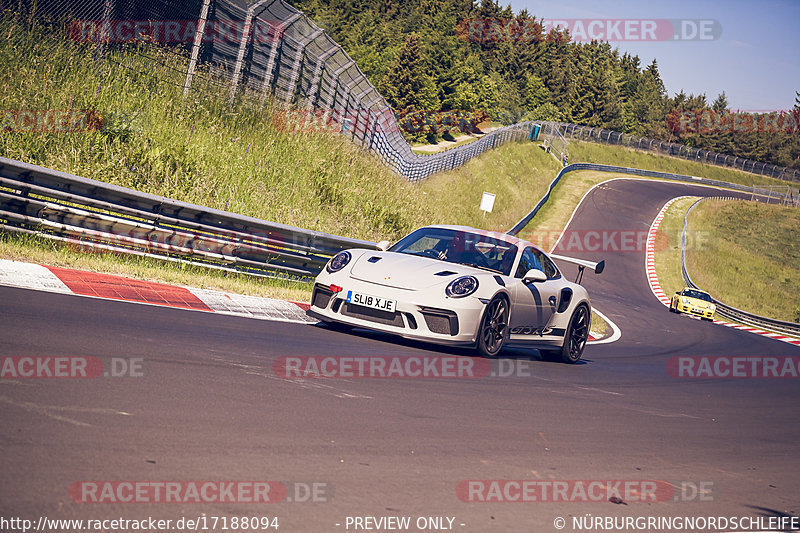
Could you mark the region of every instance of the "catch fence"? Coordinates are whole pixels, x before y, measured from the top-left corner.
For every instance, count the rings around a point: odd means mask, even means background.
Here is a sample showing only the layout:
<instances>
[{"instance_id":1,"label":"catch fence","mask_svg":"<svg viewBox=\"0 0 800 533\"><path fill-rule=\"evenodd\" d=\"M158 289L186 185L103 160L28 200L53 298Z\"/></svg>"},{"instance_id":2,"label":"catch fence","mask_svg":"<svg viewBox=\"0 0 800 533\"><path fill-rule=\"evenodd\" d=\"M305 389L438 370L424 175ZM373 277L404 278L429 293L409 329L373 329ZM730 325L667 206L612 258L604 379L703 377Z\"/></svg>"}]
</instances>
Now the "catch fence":
<instances>
[{"instance_id":1,"label":"catch fence","mask_svg":"<svg viewBox=\"0 0 800 533\"><path fill-rule=\"evenodd\" d=\"M180 90L184 95L195 89L198 75L224 88L229 99L247 98L260 108L268 104L293 113L306 112L325 124L327 131L338 131L372 152L386 165L413 182L423 180L432 174L457 168L476 156L503 143L534 138L534 126L541 126L540 139L561 162L569 163L568 140L580 140L622 145L711 164L731 167L788 181L800 182L800 171L676 144L602 129L557 122L524 122L498 129L471 142L439 153L422 155L414 153L403 135L395 113L351 58L331 37L304 14L282 0L185 0L179 3L160 0L0 0L3 11L19 11L24 20L56 21L71 40L96 46L95 53L100 59L108 48L147 41L180 58L179 64L183 64ZM147 48L133 47L134 52L147 56ZM147 72L136 72L136 76L151 75Z\"/></svg>"}]
</instances>

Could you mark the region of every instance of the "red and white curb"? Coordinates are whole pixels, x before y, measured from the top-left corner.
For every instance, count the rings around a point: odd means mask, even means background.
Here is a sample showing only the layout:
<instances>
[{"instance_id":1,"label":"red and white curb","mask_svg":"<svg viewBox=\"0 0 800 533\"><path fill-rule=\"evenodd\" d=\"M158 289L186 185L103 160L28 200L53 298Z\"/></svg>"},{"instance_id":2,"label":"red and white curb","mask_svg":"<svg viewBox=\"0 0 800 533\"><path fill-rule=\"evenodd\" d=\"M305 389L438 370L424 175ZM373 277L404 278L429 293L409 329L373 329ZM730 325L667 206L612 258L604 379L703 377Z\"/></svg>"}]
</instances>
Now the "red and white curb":
<instances>
[{"instance_id":1,"label":"red and white curb","mask_svg":"<svg viewBox=\"0 0 800 533\"><path fill-rule=\"evenodd\" d=\"M0 259L0 285L67 294L186 309L275 321L299 323L317 323L315 319L306 316L307 304L262 297L246 296L204 289L182 287L160 283L136 280L124 277Z\"/></svg>"},{"instance_id":2,"label":"red and white curb","mask_svg":"<svg viewBox=\"0 0 800 533\"><path fill-rule=\"evenodd\" d=\"M645 262L645 267L648 280L651 289L654 294L665 306L669 307L670 303L670 297L665 293L661 287L656 274L654 262L655 246L656 234L668 208L676 201L687 198L693 198L690 196L681 196L669 200L662 208L654 220L649 229L646 247ZM723 320L714 319L713 323L756 334L791 344L800 346L800 339L798 339L777 333L767 331L757 328L733 323ZM695 317L688 315L684 315L690 318L700 320L700 317Z\"/></svg>"},{"instance_id":3,"label":"red and white curb","mask_svg":"<svg viewBox=\"0 0 800 533\"><path fill-rule=\"evenodd\" d=\"M266 320L310 324L316 324L317 320L309 317L304 313L311 306L307 304L270 298L239 295L212 290L177 286L161 283L144 281L112 275L0 259L0 285L58 293L193 310ZM588 340L591 344L610 342L617 339L619 335L598 339L596 334L591 333Z\"/></svg>"}]
</instances>

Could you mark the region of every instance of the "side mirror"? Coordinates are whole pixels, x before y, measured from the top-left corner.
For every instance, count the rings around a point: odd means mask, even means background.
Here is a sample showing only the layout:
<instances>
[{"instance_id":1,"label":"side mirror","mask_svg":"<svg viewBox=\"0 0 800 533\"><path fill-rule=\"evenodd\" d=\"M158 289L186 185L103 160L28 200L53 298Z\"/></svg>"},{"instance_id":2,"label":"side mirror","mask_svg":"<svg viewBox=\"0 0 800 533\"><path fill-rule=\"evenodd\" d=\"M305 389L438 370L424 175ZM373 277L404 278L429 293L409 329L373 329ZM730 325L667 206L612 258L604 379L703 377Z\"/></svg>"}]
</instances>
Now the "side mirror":
<instances>
[{"instance_id":1,"label":"side mirror","mask_svg":"<svg viewBox=\"0 0 800 533\"><path fill-rule=\"evenodd\" d=\"M538 269L530 269L525 275L522 280L524 284L525 283L544 281L548 279L545 273Z\"/></svg>"},{"instance_id":2,"label":"side mirror","mask_svg":"<svg viewBox=\"0 0 800 533\"><path fill-rule=\"evenodd\" d=\"M377 245L378 250L383 251L387 251L391 245L392 244L388 241L384 240L385 241L380 241Z\"/></svg>"}]
</instances>

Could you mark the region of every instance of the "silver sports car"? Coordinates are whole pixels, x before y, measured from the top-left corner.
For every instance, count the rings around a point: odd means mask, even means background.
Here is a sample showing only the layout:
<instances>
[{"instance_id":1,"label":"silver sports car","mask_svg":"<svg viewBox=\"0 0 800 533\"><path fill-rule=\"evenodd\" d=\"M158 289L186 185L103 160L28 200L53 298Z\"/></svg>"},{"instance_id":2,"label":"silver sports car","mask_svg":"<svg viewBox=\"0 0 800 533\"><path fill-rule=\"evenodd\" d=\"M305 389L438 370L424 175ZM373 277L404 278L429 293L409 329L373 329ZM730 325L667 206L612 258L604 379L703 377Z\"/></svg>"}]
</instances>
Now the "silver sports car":
<instances>
[{"instance_id":1,"label":"silver sports car","mask_svg":"<svg viewBox=\"0 0 800 533\"><path fill-rule=\"evenodd\" d=\"M386 240L378 245L379 250L351 249L336 254L316 278L308 315L330 325L362 327L435 343L453 345L473 345L484 357L494 357L508 344L538 348L546 356L573 363L580 359L588 337L591 317L591 306L586 290L579 284L566 280L550 256L533 244L509 235L459 226L427 226L413 232L392 246ZM554 256L578 265L580 276L586 266L600 274L604 264Z\"/></svg>"}]
</instances>

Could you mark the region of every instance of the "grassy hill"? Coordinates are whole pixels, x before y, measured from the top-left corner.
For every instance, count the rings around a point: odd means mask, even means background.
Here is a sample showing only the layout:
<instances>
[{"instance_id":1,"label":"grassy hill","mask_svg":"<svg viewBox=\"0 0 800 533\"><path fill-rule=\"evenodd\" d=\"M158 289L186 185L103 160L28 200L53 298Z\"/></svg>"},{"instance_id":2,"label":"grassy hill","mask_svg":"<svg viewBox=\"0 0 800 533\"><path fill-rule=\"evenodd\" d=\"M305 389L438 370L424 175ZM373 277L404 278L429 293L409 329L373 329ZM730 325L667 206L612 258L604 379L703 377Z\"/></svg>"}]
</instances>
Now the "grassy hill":
<instances>
[{"instance_id":1,"label":"grassy hill","mask_svg":"<svg viewBox=\"0 0 800 533\"><path fill-rule=\"evenodd\" d=\"M687 267L694 282L724 303L757 314L785 321L800 322L800 292L796 289L800 276L800 245L797 239L797 229L800 225L800 209L772 204L717 200L704 200L688 216ZM697 199L693 197L676 201L668 210L659 230L667 236L668 247L656 252L656 271L662 287L669 296L684 287L680 266L680 249L684 215Z\"/></svg>"},{"instance_id":2,"label":"grassy hill","mask_svg":"<svg viewBox=\"0 0 800 533\"><path fill-rule=\"evenodd\" d=\"M186 60L144 43L112 51L98 64L92 47L79 45L41 29L28 29L7 18L0 25L0 88L0 110L97 110L105 121L102 130L82 133L13 131L0 132L0 155L171 198L310 229L374 240L396 239L424 222L455 222L504 228L513 224L539 190L537 185L556 173L558 164L530 145L508 146L455 172L442 174L416 187L378 163L372 155L352 144L346 137L332 133L288 132L274 122L271 109L259 110L256 102L246 99L227 105L227 90L206 77L197 77L187 99L180 96ZM495 211L484 220L478 207L483 189L498 193Z\"/></svg>"},{"instance_id":3,"label":"grassy hill","mask_svg":"<svg viewBox=\"0 0 800 533\"><path fill-rule=\"evenodd\" d=\"M710 201L702 202L688 217L688 229L692 232L708 232L709 240L689 249L687 253L687 267L694 282L725 303L764 316L800 323L800 292L797 287L800 280L800 244L797 237L797 230L800 225L800 208L740 202ZM721 257L732 258L726 261L720 261Z\"/></svg>"}]
</instances>

